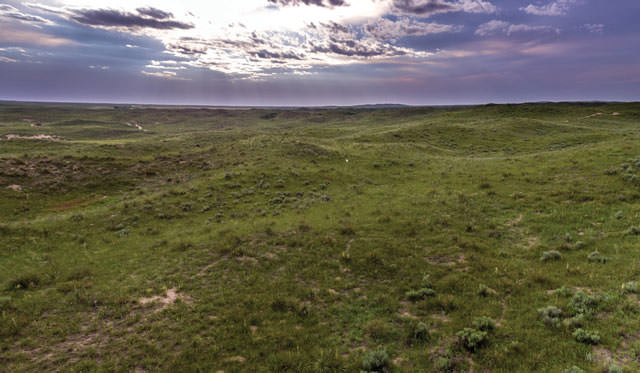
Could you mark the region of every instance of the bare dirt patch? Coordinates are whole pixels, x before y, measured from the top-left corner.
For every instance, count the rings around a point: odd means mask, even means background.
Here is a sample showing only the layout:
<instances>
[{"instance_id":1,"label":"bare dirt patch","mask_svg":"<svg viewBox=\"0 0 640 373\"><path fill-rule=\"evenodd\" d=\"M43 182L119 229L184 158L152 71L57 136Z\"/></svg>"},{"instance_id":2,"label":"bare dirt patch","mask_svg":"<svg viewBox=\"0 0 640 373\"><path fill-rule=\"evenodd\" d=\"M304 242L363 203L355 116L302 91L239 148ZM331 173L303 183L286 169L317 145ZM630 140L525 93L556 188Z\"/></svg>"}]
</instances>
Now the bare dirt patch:
<instances>
[{"instance_id":1,"label":"bare dirt patch","mask_svg":"<svg viewBox=\"0 0 640 373\"><path fill-rule=\"evenodd\" d=\"M38 140L55 141L59 141L63 139L61 138L56 136L41 134L28 136L24 135L10 134L5 135L5 136L7 140L21 139L32 140Z\"/></svg>"},{"instance_id":2,"label":"bare dirt patch","mask_svg":"<svg viewBox=\"0 0 640 373\"><path fill-rule=\"evenodd\" d=\"M509 221L505 224L510 227L515 226L521 222L523 218L523 214L519 214L519 216L510 221Z\"/></svg>"},{"instance_id":3,"label":"bare dirt patch","mask_svg":"<svg viewBox=\"0 0 640 373\"><path fill-rule=\"evenodd\" d=\"M602 112L598 112L593 114L592 114L584 117L583 119L591 118L593 117L602 116L603 114Z\"/></svg>"},{"instance_id":4,"label":"bare dirt patch","mask_svg":"<svg viewBox=\"0 0 640 373\"><path fill-rule=\"evenodd\" d=\"M7 190L8 189L12 190L16 192L20 192L22 191L22 187L21 186L16 184L12 184L12 185L7 186Z\"/></svg>"},{"instance_id":5,"label":"bare dirt patch","mask_svg":"<svg viewBox=\"0 0 640 373\"><path fill-rule=\"evenodd\" d=\"M176 288L168 289L165 296L156 296L145 298L140 298L137 303L144 305L153 303L159 305L159 308L154 312L158 312L165 309L176 302L179 299L183 301L188 304L192 303L192 298L186 295L178 293Z\"/></svg>"}]
</instances>

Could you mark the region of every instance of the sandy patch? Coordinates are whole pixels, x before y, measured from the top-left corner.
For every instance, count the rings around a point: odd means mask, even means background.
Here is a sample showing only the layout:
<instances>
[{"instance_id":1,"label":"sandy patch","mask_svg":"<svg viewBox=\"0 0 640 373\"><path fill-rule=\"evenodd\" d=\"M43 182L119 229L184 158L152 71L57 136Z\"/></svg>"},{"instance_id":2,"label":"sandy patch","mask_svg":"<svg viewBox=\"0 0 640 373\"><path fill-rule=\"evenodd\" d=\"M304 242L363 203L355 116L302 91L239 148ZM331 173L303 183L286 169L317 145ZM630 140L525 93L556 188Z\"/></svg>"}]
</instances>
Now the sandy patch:
<instances>
[{"instance_id":1,"label":"sandy patch","mask_svg":"<svg viewBox=\"0 0 640 373\"><path fill-rule=\"evenodd\" d=\"M134 127L140 131L146 131L142 126L136 123L131 122L127 122L126 125L130 127Z\"/></svg>"},{"instance_id":2,"label":"sandy patch","mask_svg":"<svg viewBox=\"0 0 640 373\"><path fill-rule=\"evenodd\" d=\"M19 139L36 140L37 140L59 141L63 139L56 136L41 134L36 135L28 136L13 134L7 134L5 136L7 140Z\"/></svg>"},{"instance_id":3,"label":"sandy patch","mask_svg":"<svg viewBox=\"0 0 640 373\"><path fill-rule=\"evenodd\" d=\"M595 117L600 116L604 115L603 114L602 112L597 112L599 113L595 113L584 117L583 119Z\"/></svg>"},{"instance_id":4,"label":"sandy patch","mask_svg":"<svg viewBox=\"0 0 640 373\"><path fill-rule=\"evenodd\" d=\"M520 214L520 215L512 220L507 222L506 225L509 226L514 226L521 222L523 218L523 214Z\"/></svg>"},{"instance_id":5,"label":"sandy patch","mask_svg":"<svg viewBox=\"0 0 640 373\"><path fill-rule=\"evenodd\" d=\"M241 356L235 356L225 359L226 362L233 362L242 364L242 362L243 364L246 360L247 359Z\"/></svg>"},{"instance_id":6,"label":"sandy patch","mask_svg":"<svg viewBox=\"0 0 640 373\"><path fill-rule=\"evenodd\" d=\"M189 296L178 293L176 288L168 289L165 296L156 296L145 298L140 298L137 302L144 305L152 303L158 304L160 307L154 312L158 312L165 309L174 303L179 299L186 303L190 303L193 301Z\"/></svg>"},{"instance_id":7,"label":"sandy patch","mask_svg":"<svg viewBox=\"0 0 640 373\"><path fill-rule=\"evenodd\" d=\"M7 186L7 189L10 189L16 192L20 192L22 191L22 187L20 185L14 184L12 185Z\"/></svg>"}]
</instances>

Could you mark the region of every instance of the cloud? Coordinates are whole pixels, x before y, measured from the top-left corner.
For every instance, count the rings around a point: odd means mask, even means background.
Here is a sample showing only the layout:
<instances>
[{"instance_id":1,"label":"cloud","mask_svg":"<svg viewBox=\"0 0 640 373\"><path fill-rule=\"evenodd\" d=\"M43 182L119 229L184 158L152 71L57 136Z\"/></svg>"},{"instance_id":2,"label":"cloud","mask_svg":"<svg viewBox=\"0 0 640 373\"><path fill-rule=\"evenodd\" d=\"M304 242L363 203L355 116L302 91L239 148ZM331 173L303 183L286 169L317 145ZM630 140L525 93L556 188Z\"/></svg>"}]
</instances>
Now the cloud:
<instances>
[{"instance_id":1,"label":"cloud","mask_svg":"<svg viewBox=\"0 0 640 373\"><path fill-rule=\"evenodd\" d=\"M552 2L545 5L538 5L530 4L525 7L519 9L523 11L528 14L542 16L559 16L566 15L568 11L572 5L578 3L579 0L557 0Z\"/></svg>"},{"instance_id":2,"label":"cloud","mask_svg":"<svg viewBox=\"0 0 640 373\"><path fill-rule=\"evenodd\" d=\"M479 26L474 33L480 36L486 36L501 33L503 33L509 36L514 33L526 32L530 32L534 31L539 32L554 32L559 33L560 29L549 26L543 25L512 24L508 22L499 20L493 20Z\"/></svg>"},{"instance_id":3,"label":"cloud","mask_svg":"<svg viewBox=\"0 0 640 373\"><path fill-rule=\"evenodd\" d=\"M173 14L156 8L150 7L146 7L144 8L138 8L136 9L139 14L150 17L156 19L169 19L173 18Z\"/></svg>"},{"instance_id":4,"label":"cloud","mask_svg":"<svg viewBox=\"0 0 640 373\"><path fill-rule=\"evenodd\" d=\"M605 25L603 24L585 24L584 23L583 28L587 30L591 33L598 34L603 34L604 32Z\"/></svg>"},{"instance_id":5,"label":"cloud","mask_svg":"<svg viewBox=\"0 0 640 373\"><path fill-rule=\"evenodd\" d=\"M0 33L0 43L16 46L31 45L46 47L54 47L77 44L74 41L67 39L29 30L19 29L13 29L5 28Z\"/></svg>"},{"instance_id":6,"label":"cloud","mask_svg":"<svg viewBox=\"0 0 640 373\"><path fill-rule=\"evenodd\" d=\"M313 68L361 63L368 63L372 61L390 61L396 58L425 58L432 54L408 48L400 47L374 36L365 30L365 25L342 24L334 22L308 24L306 29L295 32L253 32L235 35L231 38L210 38L182 37L166 44L166 49L180 59L184 59L183 65L208 69L228 74L238 79L261 79L279 74L308 74Z\"/></svg>"},{"instance_id":7,"label":"cloud","mask_svg":"<svg viewBox=\"0 0 640 373\"><path fill-rule=\"evenodd\" d=\"M111 68L108 66L101 66L91 65L90 64L89 69L102 70L108 70Z\"/></svg>"},{"instance_id":8,"label":"cloud","mask_svg":"<svg viewBox=\"0 0 640 373\"><path fill-rule=\"evenodd\" d=\"M17 60L7 57L3 56L0 56L0 63L13 63L17 62Z\"/></svg>"},{"instance_id":9,"label":"cloud","mask_svg":"<svg viewBox=\"0 0 640 373\"><path fill-rule=\"evenodd\" d=\"M20 11L16 8L11 5L7 4L0 4L0 17L8 18L17 20L23 23L38 25L50 25L54 24L50 20L37 16L24 13Z\"/></svg>"},{"instance_id":10,"label":"cloud","mask_svg":"<svg viewBox=\"0 0 640 373\"><path fill-rule=\"evenodd\" d=\"M345 0L268 0L268 2L276 5L287 6L312 5L323 7L331 7L344 6L348 6Z\"/></svg>"},{"instance_id":11,"label":"cloud","mask_svg":"<svg viewBox=\"0 0 640 373\"><path fill-rule=\"evenodd\" d=\"M141 72L142 74L147 76L165 79L172 80L180 80L184 81L189 79L178 77L176 73L172 71L168 71L150 72L143 70Z\"/></svg>"},{"instance_id":12,"label":"cloud","mask_svg":"<svg viewBox=\"0 0 640 373\"><path fill-rule=\"evenodd\" d=\"M432 22L421 22L404 18L394 21L383 18L365 25L365 30L379 40L391 40L408 36L422 36L443 33L458 32L462 30L464 26L443 24Z\"/></svg>"},{"instance_id":13,"label":"cloud","mask_svg":"<svg viewBox=\"0 0 640 373\"><path fill-rule=\"evenodd\" d=\"M392 4L395 11L402 14L421 16L429 16L440 13L454 12L481 13L493 13L497 12L497 7L488 1L480 0L458 0L454 2L443 0L393 0Z\"/></svg>"},{"instance_id":14,"label":"cloud","mask_svg":"<svg viewBox=\"0 0 640 373\"><path fill-rule=\"evenodd\" d=\"M129 12L111 9L83 9L71 10L70 18L79 23L94 27L136 29L143 29L147 28L152 29L165 30L180 29L185 30L194 28L193 24L188 24L170 19L166 19L172 14L153 8L137 8L137 14Z\"/></svg>"}]
</instances>

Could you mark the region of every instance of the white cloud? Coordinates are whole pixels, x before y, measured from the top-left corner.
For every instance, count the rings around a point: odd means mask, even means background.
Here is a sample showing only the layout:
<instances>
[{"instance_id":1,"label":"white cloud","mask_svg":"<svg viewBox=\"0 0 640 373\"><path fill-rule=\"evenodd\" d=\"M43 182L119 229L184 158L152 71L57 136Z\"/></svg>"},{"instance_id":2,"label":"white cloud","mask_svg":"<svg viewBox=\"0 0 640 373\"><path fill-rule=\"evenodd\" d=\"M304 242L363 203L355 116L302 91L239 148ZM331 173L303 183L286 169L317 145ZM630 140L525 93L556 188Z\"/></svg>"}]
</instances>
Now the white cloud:
<instances>
[{"instance_id":1,"label":"white cloud","mask_svg":"<svg viewBox=\"0 0 640 373\"><path fill-rule=\"evenodd\" d=\"M301 74L322 67L382 61L392 63L402 60L428 58L433 53L395 45L397 39L413 35L425 35L460 31L463 26L421 21L400 16L403 12L429 10L430 3L437 3L437 8L455 12L478 13L496 13L497 7L487 0L348 0L344 6L315 6L296 1L297 6L272 5L266 0L229 1L222 5L216 1L184 0L155 0L151 9L148 0L110 0L107 7L102 0L57 0L58 7L26 4L39 12L50 13L87 26L155 38L165 46L168 60L184 60L181 66L149 63L144 71L158 77L160 70L168 80L174 75L166 73L189 67L205 68L242 78L261 78L294 72ZM383 16L394 15L400 18L393 22ZM127 43L128 48L137 47Z\"/></svg>"},{"instance_id":2,"label":"white cloud","mask_svg":"<svg viewBox=\"0 0 640 373\"><path fill-rule=\"evenodd\" d=\"M493 20L479 26L474 33L480 36L485 36L502 33L509 36L514 33L529 32L553 32L560 33L560 29L549 26L543 25L512 24L508 22L497 20Z\"/></svg>"},{"instance_id":3,"label":"white cloud","mask_svg":"<svg viewBox=\"0 0 640 373\"><path fill-rule=\"evenodd\" d=\"M528 14L536 15L541 16L559 16L566 15L568 11L572 5L578 3L579 0L557 0L550 3L543 5L538 5L530 4L525 7L519 9L523 11Z\"/></svg>"},{"instance_id":4,"label":"white cloud","mask_svg":"<svg viewBox=\"0 0 640 373\"><path fill-rule=\"evenodd\" d=\"M0 56L0 63L14 63L18 61L14 59L8 57Z\"/></svg>"},{"instance_id":5,"label":"white cloud","mask_svg":"<svg viewBox=\"0 0 640 373\"><path fill-rule=\"evenodd\" d=\"M142 74L147 76L165 79L172 80L189 80L189 79L178 77L176 73L172 71L168 71L150 72L143 70L141 72Z\"/></svg>"},{"instance_id":6,"label":"white cloud","mask_svg":"<svg viewBox=\"0 0 640 373\"><path fill-rule=\"evenodd\" d=\"M54 23L47 19L34 15L25 13L19 10L13 6L8 4L0 4L0 17L3 18L18 21L22 23L31 25L39 28L43 25L53 25Z\"/></svg>"},{"instance_id":7,"label":"white cloud","mask_svg":"<svg viewBox=\"0 0 640 373\"><path fill-rule=\"evenodd\" d=\"M584 24L583 27L585 29L592 33L599 34L603 34L604 32L605 25L603 24Z\"/></svg>"},{"instance_id":8,"label":"white cloud","mask_svg":"<svg viewBox=\"0 0 640 373\"><path fill-rule=\"evenodd\" d=\"M464 26L458 25L454 25L442 24L434 22L423 22L404 18L394 21L384 18L366 24L365 30L378 39L383 40L391 40L408 36L422 36L434 34L458 32L462 30Z\"/></svg>"}]
</instances>

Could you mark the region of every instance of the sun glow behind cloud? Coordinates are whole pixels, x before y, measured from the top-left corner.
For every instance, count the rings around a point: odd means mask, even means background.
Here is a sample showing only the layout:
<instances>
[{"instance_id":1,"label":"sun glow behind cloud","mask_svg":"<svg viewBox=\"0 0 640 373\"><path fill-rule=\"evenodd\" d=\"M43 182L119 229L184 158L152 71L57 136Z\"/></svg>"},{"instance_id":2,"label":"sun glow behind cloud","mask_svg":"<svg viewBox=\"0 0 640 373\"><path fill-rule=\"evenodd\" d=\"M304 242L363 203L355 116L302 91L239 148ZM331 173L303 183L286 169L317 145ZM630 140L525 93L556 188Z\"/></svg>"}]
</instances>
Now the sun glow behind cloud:
<instances>
[{"instance_id":1,"label":"sun glow behind cloud","mask_svg":"<svg viewBox=\"0 0 640 373\"><path fill-rule=\"evenodd\" d=\"M460 31L461 25L446 25L425 21L431 14L450 12L493 13L497 9L490 2L477 0L459 0L455 2L440 0L407 1L401 0L351 0L332 7L329 3L320 6L288 1L247 0L225 3L222 7L218 2L186 1L154 1L152 9L145 0L110 0L108 8L104 8L101 1L67 0L50 4L26 4L34 9L52 13L91 27L148 36L161 41L165 46L169 63L181 62L185 66L206 68L241 78L258 79L281 74L305 74L316 67L367 63L373 61L392 63L408 59L419 59L431 56L432 52L394 45L393 41L400 37ZM421 17L411 19L405 13L415 13ZM394 21L382 16L397 15Z\"/></svg>"},{"instance_id":2,"label":"sun glow behind cloud","mask_svg":"<svg viewBox=\"0 0 640 373\"><path fill-rule=\"evenodd\" d=\"M5 78L5 92L27 89L26 80L41 96L42 77L55 82L50 86L81 87L86 91L94 91L98 85L85 83L97 78L124 97L137 90L148 96L143 87L150 84L153 93L182 98L187 93L224 97L256 95L273 101L283 92L290 92L294 100L300 101L298 92L306 91L312 104L320 94L330 101L343 94L352 97L377 94L387 102L387 92L400 92L410 98L431 94L438 98L447 93L457 100L460 92L485 92L488 86L505 92L524 87L556 88L573 75L573 68L562 72L563 66L575 66L577 56L594 56L589 60L580 59L583 70L600 71L604 59L612 66L622 60L625 66L631 64L636 39L629 36L639 31L635 20L625 20L637 0L617 0L618 8L605 8L594 0L268 0L218 1L114 0L109 2L86 0L0 0L0 72ZM528 83L519 85L501 82L506 77Z\"/></svg>"}]
</instances>

